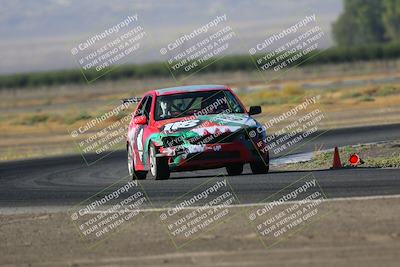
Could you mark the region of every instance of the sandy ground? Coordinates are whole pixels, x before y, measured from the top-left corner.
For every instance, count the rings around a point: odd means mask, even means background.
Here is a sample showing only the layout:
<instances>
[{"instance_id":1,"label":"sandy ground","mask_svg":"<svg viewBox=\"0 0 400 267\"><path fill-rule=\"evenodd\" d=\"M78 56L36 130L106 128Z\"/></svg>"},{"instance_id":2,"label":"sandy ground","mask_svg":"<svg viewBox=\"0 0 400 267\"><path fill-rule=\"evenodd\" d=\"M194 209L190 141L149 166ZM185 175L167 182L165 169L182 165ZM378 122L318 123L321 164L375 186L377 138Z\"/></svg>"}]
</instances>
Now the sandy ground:
<instances>
[{"instance_id":1,"label":"sandy ground","mask_svg":"<svg viewBox=\"0 0 400 267\"><path fill-rule=\"evenodd\" d=\"M321 203L329 212L318 220L310 223L291 237L267 249L260 240L259 234L250 225L243 208L231 208L239 214L210 231L203 234L197 239L182 247L177 249L166 232L165 225L161 224L158 211L146 212L143 218L128 225L109 238L98 243L93 247L89 247L87 242L81 240L78 232L67 213L0 215L0 266L189 266L287 266L295 264L299 266L397 266L400 259L400 198L385 198L387 199L330 201Z\"/></svg>"}]
</instances>

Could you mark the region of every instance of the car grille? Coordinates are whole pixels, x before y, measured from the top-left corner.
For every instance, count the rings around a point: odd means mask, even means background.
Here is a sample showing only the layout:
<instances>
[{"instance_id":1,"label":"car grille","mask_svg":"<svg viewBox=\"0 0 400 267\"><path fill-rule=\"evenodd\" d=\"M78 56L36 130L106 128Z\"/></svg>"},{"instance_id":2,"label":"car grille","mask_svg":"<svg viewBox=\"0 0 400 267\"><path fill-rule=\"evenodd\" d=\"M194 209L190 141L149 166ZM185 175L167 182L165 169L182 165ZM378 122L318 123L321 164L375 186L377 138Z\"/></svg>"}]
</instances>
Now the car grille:
<instances>
[{"instance_id":1,"label":"car grille","mask_svg":"<svg viewBox=\"0 0 400 267\"><path fill-rule=\"evenodd\" d=\"M228 151L230 152L221 152L209 153L205 152L195 153L188 154L187 159L200 160L212 160L231 159L240 159L240 152L236 151L231 151L233 152Z\"/></svg>"},{"instance_id":2,"label":"car grille","mask_svg":"<svg viewBox=\"0 0 400 267\"><path fill-rule=\"evenodd\" d=\"M249 140L249 136L248 132L254 129L250 128L248 129L241 129L235 132L230 132L222 133L218 134L220 135L212 134L204 136L199 136L188 138L187 140L190 144L195 145L211 144L224 143L231 143L235 140ZM183 144L183 136L166 136L162 138L164 148L177 146Z\"/></svg>"}]
</instances>

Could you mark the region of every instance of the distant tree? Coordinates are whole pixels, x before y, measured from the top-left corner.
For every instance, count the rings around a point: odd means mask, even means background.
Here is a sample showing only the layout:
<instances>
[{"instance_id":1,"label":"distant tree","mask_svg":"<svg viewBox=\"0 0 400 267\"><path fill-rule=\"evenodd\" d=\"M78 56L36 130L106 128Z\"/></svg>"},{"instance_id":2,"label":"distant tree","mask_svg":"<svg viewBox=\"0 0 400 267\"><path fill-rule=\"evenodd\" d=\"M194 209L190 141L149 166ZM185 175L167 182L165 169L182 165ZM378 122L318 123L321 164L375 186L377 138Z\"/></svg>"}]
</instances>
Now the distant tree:
<instances>
[{"instance_id":1,"label":"distant tree","mask_svg":"<svg viewBox=\"0 0 400 267\"><path fill-rule=\"evenodd\" d=\"M333 36L339 46L364 45L383 42L385 41L385 31L382 16L384 8L384 3L380 0L344 0L344 11L333 25Z\"/></svg>"},{"instance_id":2,"label":"distant tree","mask_svg":"<svg viewBox=\"0 0 400 267\"><path fill-rule=\"evenodd\" d=\"M333 36L336 42L339 46L347 46L345 47L352 45L356 43L358 29L354 19L350 17L347 13L349 13L350 12L346 12L341 14L337 20L333 25L332 30Z\"/></svg>"},{"instance_id":3,"label":"distant tree","mask_svg":"<svg viewBox=\"0 0 400 267\"><path fill-rule=\"evenodd\" d=\"M400 1L398 0L384 0L383 2L384 6L383 15L383 22L385 29L385 33L387 38L393 41L399 41L400 39Z\"/></svg>"}]
</instances>

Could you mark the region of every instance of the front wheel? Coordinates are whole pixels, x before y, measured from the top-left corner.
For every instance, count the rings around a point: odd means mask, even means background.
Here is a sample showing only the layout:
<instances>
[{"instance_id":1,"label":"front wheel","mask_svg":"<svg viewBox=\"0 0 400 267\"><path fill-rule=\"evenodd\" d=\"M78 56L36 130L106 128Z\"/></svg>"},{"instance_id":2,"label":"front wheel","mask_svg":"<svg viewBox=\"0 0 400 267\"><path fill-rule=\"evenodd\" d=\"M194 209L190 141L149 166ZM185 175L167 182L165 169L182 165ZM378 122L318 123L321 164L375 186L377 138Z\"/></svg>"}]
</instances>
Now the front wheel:
<instances>
[{"instance_id":1,"label":"front wheel","mask_svg":"<svg viewBox=\"0 0 400 267\"><path fill-rule=\"evenodd\" d=\"M127 149L128 159L128 168L129 174L132 178L132 180L137 180L135 179L141 180L146 179L147 173L147 171L136 171L135 169L135 165L134 161L133 152L130 145L128 145L128 151Z\"/></svg>"},{"instance_id":2,"label":"front wheel","mask_svg":"<svg viewBox=\"0 0 400 267\"><path fill-rule=\"evenodd\" d=\"M167 158L160 157L156 157L157 151L156 147L152 144L150 145L149 154L150 172L152 176L156 180L160 180L169 179L170 175L170 172L168 164Z\"/></svg>"},{"instance_id":3,"label":"front wheel","mask_svg":"<svg viewBox=\"0 0 400 267\"><path fill-rule=\"evenodd\" d=\"M230 165L226 166L226 170L228 174L228 175L233 176L242 174L243 170L243 164L237 164L233 165Z\"/></svg>"},{"instance_id":4,"label":"front wheel","mask_svg":"<svg viewBox=\"0 0 400 267\"><path fill-rule=\"evenodd\" d=\"M268 151L264 158L262 160L250 163L250 166L253 174L264 174L268 173L269 169L269 153Z\"/></svg>"}]
</instances>

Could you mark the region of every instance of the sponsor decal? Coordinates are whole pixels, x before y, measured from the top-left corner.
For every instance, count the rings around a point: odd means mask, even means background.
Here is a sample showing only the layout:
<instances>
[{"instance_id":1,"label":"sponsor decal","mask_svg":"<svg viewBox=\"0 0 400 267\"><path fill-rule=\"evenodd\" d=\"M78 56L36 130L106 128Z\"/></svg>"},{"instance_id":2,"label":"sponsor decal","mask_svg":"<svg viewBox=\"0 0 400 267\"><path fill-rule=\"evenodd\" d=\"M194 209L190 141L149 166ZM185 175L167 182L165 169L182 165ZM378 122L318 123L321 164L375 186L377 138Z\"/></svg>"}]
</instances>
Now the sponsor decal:
<instances>
[{"instance_id":1,"label":"sponsor decal","mask_svg":"<svg viewBox=\"0 0 400 267\"><path fill-rule=\"evenodd\" d=\"M239 116L232 114L220 114L214 119L216 120L229 123L236 123L245 125L249 126L253 126L256 124L254 120L246 116Z\"/></svg>"},{"instance_id":2,"label":"sponsor decal","mask_svg":"<svg viewBox=\"0 0 400 267\"><path fill-rule=\"evenodd\" d=\"M196 119L195 120L179 121L180 122L169 123L165 125L163 131L166 132L174 132L178 130L183 129L191 128L197 126L200 122L200 120Z\"/></svg>"}]
</instances>

